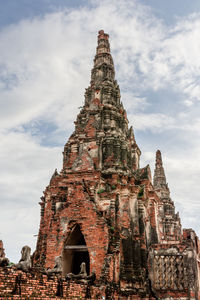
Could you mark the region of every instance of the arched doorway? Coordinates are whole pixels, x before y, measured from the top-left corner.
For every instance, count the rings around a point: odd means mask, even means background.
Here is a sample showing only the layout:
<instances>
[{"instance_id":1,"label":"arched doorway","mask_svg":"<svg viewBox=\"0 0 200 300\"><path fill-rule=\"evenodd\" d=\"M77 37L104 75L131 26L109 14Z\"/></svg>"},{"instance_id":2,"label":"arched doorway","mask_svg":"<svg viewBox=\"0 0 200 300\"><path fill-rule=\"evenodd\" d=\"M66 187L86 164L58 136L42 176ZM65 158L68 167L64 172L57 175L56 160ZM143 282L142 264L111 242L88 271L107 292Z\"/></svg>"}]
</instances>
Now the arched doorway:
<instances>
[{"instance_id":1,"label":"arched doorway","mask_svg":"<svg viewBox=\"0 0 200 300\"><path fill-rule=\"evenodd\" d=\"M89 275L90 271L90 263L89 254L84 237L82 233L79 225L77 223L73 229L71 233L67 239L64 245L63 254L63 271L64 275L69 274L67 273L79 274L80 270L80 266L83 261L84 263L85 261L87 274Z\"/></svg>"}]
</instances>

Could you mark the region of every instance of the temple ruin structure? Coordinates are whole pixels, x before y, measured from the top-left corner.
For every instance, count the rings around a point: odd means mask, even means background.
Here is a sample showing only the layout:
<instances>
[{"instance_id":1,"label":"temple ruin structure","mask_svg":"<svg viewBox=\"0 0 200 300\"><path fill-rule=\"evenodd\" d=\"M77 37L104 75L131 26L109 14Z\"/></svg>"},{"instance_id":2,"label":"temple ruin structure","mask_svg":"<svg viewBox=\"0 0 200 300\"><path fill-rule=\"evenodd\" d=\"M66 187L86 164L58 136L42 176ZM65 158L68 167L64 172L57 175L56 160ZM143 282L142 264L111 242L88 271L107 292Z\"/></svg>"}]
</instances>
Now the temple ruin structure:
<instances>
[{"instance_id":1,"label":"temple ruin structure","mask_svg":"<svg viewBox=\"0 0 200 300\"><path fill-rule=\"evenodd\" d=\"M55 293L58 297L69 299L132 299L200 299L199 286L199 240L195 233L192 229L182 229L179 215L175 211L174 203L171 198L163 166L161 152L157 150L154 176L152 182L150 166L140 168L140 160L141 152L136 142L133 129L128 124L127 115L120 98L120 89L115 77L115 71L112 57L110 52L109 35L102 30L98 34L98 43L91 73L91 82L85 93L85 102L79 113L75 122L75 129L64 147L63 156L63 167L61 171L55 171L40 201L41 209L41 219L36 249L32 257L32 272L43 275L43 285L53 277L56 284Z\"/></svg>"}]
</instances>

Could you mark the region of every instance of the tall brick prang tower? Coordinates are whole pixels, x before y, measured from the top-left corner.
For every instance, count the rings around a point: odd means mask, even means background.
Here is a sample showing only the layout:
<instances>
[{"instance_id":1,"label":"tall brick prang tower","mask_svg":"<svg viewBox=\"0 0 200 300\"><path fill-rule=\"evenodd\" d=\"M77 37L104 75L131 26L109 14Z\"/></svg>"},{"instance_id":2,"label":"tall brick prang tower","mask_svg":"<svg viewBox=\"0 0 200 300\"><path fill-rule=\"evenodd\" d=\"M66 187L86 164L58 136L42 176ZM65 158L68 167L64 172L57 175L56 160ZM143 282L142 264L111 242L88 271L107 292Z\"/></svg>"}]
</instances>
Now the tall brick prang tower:
<instances>
[{"instance_id":1,"label":"tall brick prang tower","mask_svg":"<svg viewBox=\"0 0 200 300\"><path fill-rule=\"evenodd\" d=\"M175 212L174 204L171 199L162 163L161 152L157 150L156 159L156 165L153 185L151 179L151 172L149 166L140 169L139 164L141 152L136 143L132 127L129 128L126 112L120 99L120 90L116 80L113 60L110 52L109 37L102 29L98 35L98 43L91 76L90 86L86 89L84 105L77 117L75 124L75 130L64 147L63 156L63 167L60 173L55 171L41 199L41 220L36 250L33 256L34 266L44 269L53 268L56 258L60 257L62 274L73 280L80 272L80 265L85 262L87 275L97 279L92 283L101 291L105 291L107 299L198 299L198 291L199 269L197 260L199 251L198 239L192 230L186 230L182 233L180 218Z\"/></svg>"}]
</instances>

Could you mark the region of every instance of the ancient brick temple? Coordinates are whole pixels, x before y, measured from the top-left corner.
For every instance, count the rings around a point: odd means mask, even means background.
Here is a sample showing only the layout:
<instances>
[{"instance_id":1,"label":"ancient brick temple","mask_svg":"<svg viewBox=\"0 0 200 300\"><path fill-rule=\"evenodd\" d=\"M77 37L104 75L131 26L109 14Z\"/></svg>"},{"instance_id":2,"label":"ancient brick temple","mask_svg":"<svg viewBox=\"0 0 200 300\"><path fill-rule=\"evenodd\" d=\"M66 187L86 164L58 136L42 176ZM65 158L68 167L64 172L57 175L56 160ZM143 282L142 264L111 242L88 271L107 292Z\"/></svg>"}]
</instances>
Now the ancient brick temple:
<instances>
[{"instance_id":1,"label":"ancient brick temple","mask_svg":"<svg viewBox=\"0 0 200 300\"><path fill-rule=\"evenodd\" d=\"M182 230L179 216L175 209L166 180L160 151L156 151L156 162L153 183L149 166L143 168L139 166L141 151L136 143L132 127L129 128L126 112L120 99L120 90L116 80L113 60L110 53L109 36L101 29L98 36L98 43L91 76L90 86L86 89L84 105L77 117L75 124L75 130L64 147L63 156L63 167L60 173L55 171L41 199L41 220L36 250L33 256L33 269L38 270L44 274L44 269L48 276L39 281L41 286L45 286L55 295L69 299L200 299L199 286L199 241L193 229ZM48 283L52 275L56 286ZM27 285L31 285L32 279L28 278ZM35 283L35 292L37 287Z\"/></svg>"},{"instance_id":2,"label":"ancient brick temple","mask_svg":"<svg viewBox=\"0 0 200 300\"><path fill-rule=\"evenodd\" d=\"M63 158L63 168L60 173L55 172L41 199L41 221L36 251L34 255L34 264L52 269L55 263L55 258L60 256L62 261L63 275L70 273L79 274L82 261L86 264L87 275L94 273L96 277L95 284L106 285L110 290L115 289L119 295L134 295L138 297L153 297L161 299L197 299L199 288L199 268L198 264L199 242L193 230L182 230L179 215L175 211L174 203L171 199L162 163L161 153L158 149L156 156L156 161L153 184L149 165L141 169L139 165L141 152L135 140L132 127L129 128L126 112L120 99L120 90L116 80L113 60L110 53L109 36L101 30L98 36L98 44L91 74L91 82L85 93L85 103L79 114L75 123L75 130L64 147Z\"/></svg>"}]
</instances>

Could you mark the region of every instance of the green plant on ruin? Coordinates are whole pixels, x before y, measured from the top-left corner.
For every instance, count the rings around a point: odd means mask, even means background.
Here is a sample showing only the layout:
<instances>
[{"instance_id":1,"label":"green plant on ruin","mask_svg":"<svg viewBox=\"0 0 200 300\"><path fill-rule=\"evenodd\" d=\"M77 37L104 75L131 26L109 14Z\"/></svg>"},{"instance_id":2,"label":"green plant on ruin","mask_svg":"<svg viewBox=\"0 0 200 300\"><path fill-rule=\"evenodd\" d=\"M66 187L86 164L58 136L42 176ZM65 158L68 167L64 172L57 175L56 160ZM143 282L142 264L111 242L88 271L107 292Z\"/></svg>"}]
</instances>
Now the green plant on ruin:
<instances>
[{"instance_id":1,"label":"green plant on ruin","mask_svg":"<svg viewBox=\"0 0 200 300\"><path fill-rule=\"evenodd\" d=\"M101 194L101 193L105 192L105 189L102 188L98 190L97 193L97 194Z\"/></svg>"},{"instance_id":2,"label":"green plant on ruin","mask_svg":"<svg viewBox=\"0 0 200 300\"><path fill-rule=\"evenodd\" d=\"M110 228L111 232L114 232L114 227L112 225Z\"/></svg>"},{"instance_id":3,"label":"green plant on ruin","mask_svg":"<svg viewBox=\"0 0 200 300\"><path fill-rule=\"evenodd\" d=\"M112 190L115 190L117 188L115 187L117 186L113 185L111 186Z\"/></svg>"},{"instance_id":4,"label":"green plant on ruin","mask_svg":"<svg viewBox=\"0 0 200 300\"><path fill-rule=\"evenodd\" d=\"M144 187L141 187L138 193L138 198L142 198L144 195Z\"/></svg>"}]
</instances>

